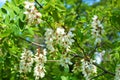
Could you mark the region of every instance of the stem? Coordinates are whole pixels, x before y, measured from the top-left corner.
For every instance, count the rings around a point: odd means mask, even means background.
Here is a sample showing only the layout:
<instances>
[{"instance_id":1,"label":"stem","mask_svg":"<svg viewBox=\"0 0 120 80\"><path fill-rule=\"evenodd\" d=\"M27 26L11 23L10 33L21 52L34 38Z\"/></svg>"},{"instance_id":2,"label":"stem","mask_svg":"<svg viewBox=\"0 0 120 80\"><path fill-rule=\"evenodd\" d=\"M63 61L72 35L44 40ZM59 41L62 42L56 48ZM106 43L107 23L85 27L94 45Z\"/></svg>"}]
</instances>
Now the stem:
<instances>
[{"instance_id":1,"label":"stem","mask_svg":"<svg viewBox=\"0 0 120 80\"><path fill-rule=\"evenodd\" d=\"M37 46L40 47L45 47L45 45L40 44L27 40L21 37L18 37L21 39L27 42Z\"/></svg>"},{"instance_id":2,"label":"stem","mask_svg":"<svg viewBox=\"0 0 120 80\"><path fill-rule=\"evenodd\" d=\"M99 74L98 75L91 78L90 80L91 80L100 76L104 75L106 73L104 72L103 72Z\"/></svg>"},{"instance_id":3,"label":"stem","mask_svg":"<svg viewBox=\"0 0 120 80\"><path fill-rule=\"evenodd\" d=\"M43 8L43 6L36 0L34 1L41 7L39 8Z\"/></svg>"},{"instance_id":4,"label":"stem","mask_svg":"<svg viewBox=\"0 0 120 80\"><path fill-rule=\"evenodd\" d=\"M89 55L91 59L92 57L94 54L94 53L98 47L97 45L96 45L93 50L92 50L88 53L88 57Z\"/></svg>"},{"instance_id":5,"label":"stem","mask_svg":"<svg viewBox=\"0 0 120 80\"><path fill-rule=\"evenodd\" d=\"M93 63L95 66L104 71L104 73L107 73L111 75L115 76L115 73L109 71L100 66L96 63Z\"/></svg>"},{"instance_id":6,"label":"stem","mask_svg":"<svg viewBox=\"0 0 120 80\"><path fill-rule=\"evenodd\" d=\"M82 51L82 53L85 57L86 55L84 49L80 46L77 39L74 39L77 44L77 45Z\"/></svg>"},{"instance_id":7,"label":"stem","mask_svg":"<svg viewBox=\"0 0 120 80\"><path fill-rule=\"evenodd\" d=\"M115 76L115 73L109 71L100 66L96 63L93 63L93 65L94 65L103 71L104 73L105 75L105 73ZM83 58L83 57L77 54L71 54L75 57L78 57ZM102 76L102 73L101 74Z\"/></svg>"},{"instance_id":8,"label":"stem","mask_svg":"<svg viewBox=\"0 0 120 80\"><path fill-rule=\"evenodd\" d=\"M76 57L85 58L83 56L76 54L71 54L72 56Z\"/></svg>"}]
</instances>

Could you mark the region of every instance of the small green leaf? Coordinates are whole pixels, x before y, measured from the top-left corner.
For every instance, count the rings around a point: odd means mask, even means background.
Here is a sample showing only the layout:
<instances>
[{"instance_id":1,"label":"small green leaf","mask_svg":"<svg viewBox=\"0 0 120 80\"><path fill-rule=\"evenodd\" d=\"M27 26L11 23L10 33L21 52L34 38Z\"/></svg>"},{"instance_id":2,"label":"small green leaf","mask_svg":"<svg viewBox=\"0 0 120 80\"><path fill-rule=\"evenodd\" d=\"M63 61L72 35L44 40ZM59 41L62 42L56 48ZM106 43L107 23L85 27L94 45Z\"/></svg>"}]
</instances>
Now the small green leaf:
<instances>
[{"instance_id":1,"label":"small green leaf","mask_svg":"<svg viewBox=\"0 0 120 80\"><path fill-rule=\"evenodd\" d=\"M68 75L67 77L65 76L61 76L61 80L69 80L68 77Z\"/></svg>"}]
</instances>

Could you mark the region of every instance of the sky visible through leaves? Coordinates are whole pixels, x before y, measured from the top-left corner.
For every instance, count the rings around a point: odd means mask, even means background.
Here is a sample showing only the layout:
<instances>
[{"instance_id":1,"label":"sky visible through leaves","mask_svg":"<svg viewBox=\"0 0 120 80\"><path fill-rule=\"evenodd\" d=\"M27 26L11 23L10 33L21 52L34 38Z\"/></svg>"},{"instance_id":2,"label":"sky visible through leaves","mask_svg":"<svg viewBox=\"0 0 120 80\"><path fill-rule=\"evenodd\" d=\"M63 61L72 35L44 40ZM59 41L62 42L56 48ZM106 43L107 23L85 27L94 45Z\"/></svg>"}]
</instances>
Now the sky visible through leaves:
<instances>
[{"instance_id":1,"label":"sky visible through leaves","mask_svg":"<svg viewBox=\"0 0 120 80\"><path fill-rule=\"evenodd\" d=\"M90 5L91 5L96 2L99 2L101 0L83 0L84 2ZM5 2L6 0L0 0L0 7L2 7L2 6ZM8 0L9 1L11 0Z\"/></svg>"}]
</instances>

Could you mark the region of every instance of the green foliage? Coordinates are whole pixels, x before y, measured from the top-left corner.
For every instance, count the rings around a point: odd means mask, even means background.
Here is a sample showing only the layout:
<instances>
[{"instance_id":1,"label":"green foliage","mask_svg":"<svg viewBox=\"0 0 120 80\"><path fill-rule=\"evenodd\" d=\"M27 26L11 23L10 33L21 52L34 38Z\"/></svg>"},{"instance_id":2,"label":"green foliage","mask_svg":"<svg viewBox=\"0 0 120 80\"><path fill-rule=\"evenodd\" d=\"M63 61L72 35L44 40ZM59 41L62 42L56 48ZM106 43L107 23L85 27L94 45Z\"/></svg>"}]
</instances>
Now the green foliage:
<instances>
[{"instance_id":1,"label":"green foliage","mask_svg":"<svg viewBox=\"0 0 120 80\"><path fill-rule=\"evenodd\" d=\"M36 42L39 44L44 44L44 35L46 28L50 28L55 29L60 26L64 28L67 32L70 28L75 28L75 32L74 30L73 32L75 35L74 39L75 41L71 48L72 52L68 54L72 55L77 54L80 56L84 57L86 55L90 57L88 58L93 58L92 54L97 50L99 51L106 50L103 61L100 65L101 66L105 68L105 69L114 73L115 73L115 71L116 65L120 64L120 21L119 23L120 15L120 8L119 0L110 0L112 3L109 2L109 0L102 0L101 1L90 6L90 5L86 4L80 0L38 0L38 1L42 7L42 9L35 1L36 8L42 15L42 23L38 24L31 25L27 23L26 15L24 14L25 10L24 5L24 0L12 0L9 2L7 1L0 9L0 80L34 80L33 71L26 76L21 76L19 72L19 65L21 53L23 52L23 48L31 49L34 53L37 46L30 42ZM59 62L49 62L49 61L45 64L46 70L46 74L44 78L41 80L85 80L84 77L80 68L81 66L81 57L74 57L73 55L72 61L73 63L71 67L69 64L69 67L65 68L59 65ZM94 39L92 39L91 30L91 26L92 18L94 15L98 15L99 19L102 23L104 27L105 31L101 44L97 45L97 49L95 49L96 45L94 43ZM64 49L58 45L59 46L57 46L59 50L53 54L49 53L47 54L47 58L50 60L60 59L60 56L63 55ZM94 79L97 80L113 80L114 78L115 77L109 74L105 74ZM75 64L75 60L78 63L79 67L78 67L80 70L76 70L77 73L72 72L73 66ZM98 74L102 72L100 68L97 72ZM36 35L38 36L36 40ZM33 1L35 0L31 0L29 1Z\"/></svg>"}]
</instances>

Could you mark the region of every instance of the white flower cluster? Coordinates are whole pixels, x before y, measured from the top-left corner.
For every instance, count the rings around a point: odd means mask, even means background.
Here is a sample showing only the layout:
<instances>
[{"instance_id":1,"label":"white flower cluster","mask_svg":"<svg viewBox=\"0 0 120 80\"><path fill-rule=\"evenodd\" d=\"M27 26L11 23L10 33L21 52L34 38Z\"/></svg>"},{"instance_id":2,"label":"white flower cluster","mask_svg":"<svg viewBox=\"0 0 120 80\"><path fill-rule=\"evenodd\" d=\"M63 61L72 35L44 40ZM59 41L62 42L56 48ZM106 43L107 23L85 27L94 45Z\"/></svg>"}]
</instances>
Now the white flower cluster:
<instances>
[{"instance_id":1,"label":"white flower cluster","mask_svg":"<svg viewBox=\"0 0 120 80\"><path fill-rule=\"evenodd\" d=\"M116 70L115 76L114 80L120 80L120 65L117 65Z\"/></svg>"},{"instance_id":2,"label":"white flower cluster","mask_svg":"<svg viewBox=\"0 0 120 80\"><path fill-rule=\"evenodd\" d=\"M100 43L102 38L102 36L104 32L103 26L98 19L98 16L94 15L95 16L91 19L93 19L92 26L92 34L94 39L95 37L95 44Z\"/></svg>"},{"instance_id":3,"label":"white flower cluster","mask_svg":"<svg viewBox=\"0 0 120 80\"><path fill-rule=\"evenodd\" d=\"M71 39L75 36L74 35L72 32L74 29L73 28L68 31L68 33L66 33L64 28L60 27L59 27L55 30L57 31L55 31L51 29L46 29L45 36L45 42L47 45L48 50L50 50L50 52L54 52L55 50L54 46L57 44L61 45L62 46L66 49L67 52L70 51L70 47L74 41L74 39ZM53 46L53 44L54 44L54 45Z\"/></svg>"},{"instance_id":4,"label":"white flower cluster","mask_svg":"<svg viewBox=\"0 0 120 80\"><path fill-rule=\"evenodd\" d=\"M46 49L43 49L42 53L39 48L38 50L37 48L37 52L34 56L33 53L29 50L24 49L24 53L23 51L20 62L20 73L26 73L31 72L34 61L36 63L34 68L34 72L35 80L39 80L39 78L43 78L45 75L45 70L44 63L46 63L47 59L46 54L46 52L47 54Z\"/></svg>"},{"instance_id":5,"label":"white flower cluster","mask_svg":"<svg viewBox=\"0 0 120 80\"><path fill-rule=\"evenodd\" d=\"M73 63L69 60L71 59L70 56L63 55L62 57L61 55L60 64L60 65L66 68L66 67L70 67L67 65L72 65Z\"/></svg>"},{"instance_id":6,"label":"white flower cluster","mask_svg":"<svg viewBox=\"0 0 120 80\"><path fill-rule=\"evenodd\" d=\"M28 23L34 23L38 24L42 21L41 18L42 14L39 12L38 11L35 7L33 2L31 2L25 1L24 4L25 2L25 7L26 11L23 13L26 14L28 21Z\"/></svg>"},{"instance_id":7,"label":"white flower cluster","mask_svg":"<svg viewBox=\"0 0 120 80\"><path fill-rule=\"evenodd\" d=\"M72 71L73 73L77 73L81 71L79 62L75 62L73 66L73 70Z\"/></svg>"},{"instance_id":8,"label":"white flower cluster","mask_svg":"<svg viewBox=\"0 0 120 80\"><path fill-rule=\"evenodd\" d=\"M34 63L33 54L30 50L28 50L24 49L24 51L21 56L20 59L21 57L20 64L20 73L24 73L31 72L33 61Z\"/></svg>"},{"instance_id":9,"label":"white flower cluster","mask_svg":"<svg viewBox=\"0 0 120 80\"><path fill-rule=\"evenodd\" d=\"M96 66L91 63L95 62L92 60L88 61L90 62L84 60L84 59L81 60L82 64L82 73L83 73L86 80L90 80L91 77L97 74L97 70Z\"/></svg>"},{"instance_id":10,"label":"white flower cluster","mask_svg":"<svg viewBox=\"0 0 120 80\"><path fill-rule=\"evenodd\" d=\"M99 64L103 61L103 57L105 53L105 50L104 50L100 52L95 52L95 60L97 64Z\"/></svg>"},{"instance_id":11,"label":"white flower cluster","mask_svg":"<svg viewBox=\"0 0 120 80\"><path fill-rule=\"evenodd\" d=\"M35 58L34 59L36 63L35 65L34 72L35 80L39 80L39 78L43 78L45 75L46 70L45 72L44 62L45 64L47 60L46 55L47 51L46 53L46 49L43 49L42 53L41 51L40 53L40 49L37 49L37 53L35 54Z\"/></svg>"},{"instance_id":12,"label":"white flower cluster","mask_svg":"<svg viewBox=\"0 0 120 80\"><path fill-rule=\"evenodd\" d=\"M48 45L46 45L48 50L51 50L49 51L54 52L55 50L53 44L54 42L52 41L56 39L55 38L54 31L51 29L46 29L45 36L45 43Z\"/></svg>"}]
</instances>

